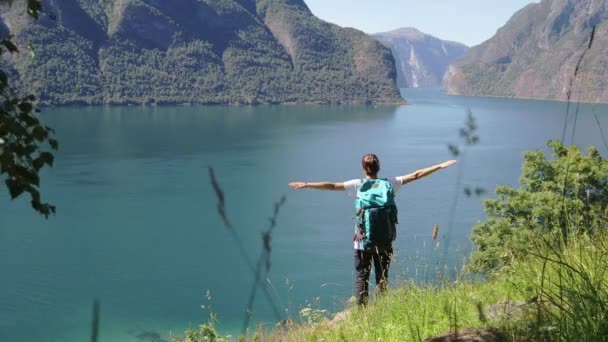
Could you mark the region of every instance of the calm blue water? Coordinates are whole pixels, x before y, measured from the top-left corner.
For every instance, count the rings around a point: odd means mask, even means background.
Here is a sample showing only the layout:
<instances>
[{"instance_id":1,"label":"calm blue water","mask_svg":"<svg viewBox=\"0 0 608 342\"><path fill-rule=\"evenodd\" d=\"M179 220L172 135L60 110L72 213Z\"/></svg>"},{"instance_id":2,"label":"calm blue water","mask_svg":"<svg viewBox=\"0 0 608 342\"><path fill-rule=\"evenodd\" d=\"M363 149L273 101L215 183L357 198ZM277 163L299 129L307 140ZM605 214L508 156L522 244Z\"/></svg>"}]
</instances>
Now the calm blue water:
<instances>
[{"instance_id":1,"label":"calm blue water","mask_svg":"<svg viewBox=\"0 0 608 342\"><path fill-rule=\"evenodd\" d=\"M440 269L455 272L472 249L468 236L472 226L484 217L480 199L459 196L452 223L449 211L457 193L457 177L460 171L463 185L479 185L492 191L497 184L517 185L523 150L545 149L546 140L561 138L566 104L557 102L480 98L448 97L435 90L409 90L404 93L412 105L398 107L366 106L187 107L100 107L45 109L43 117L56 131L62 145L54 168L43 174L43 196L59 208L56 216L46 221L33 213L25 199L11 202L3 190L0 194L0 341L84 341L89 338L93 299L101 300L101 341L144 341L142 333L159 334L164 338L207 320L209 312L200 306L211 304L223 333L239 332L253 278L233 239L216 214L216 198L209 182L207 167L213 166L226 195L227 212L250 257L256 261L261 245L261 231L267 228L274 201L287 194L272 240L272 267L267 282L274 301L283 314L296 318L299 310L309 303L338 311L352 291L352 229L353 201L342 192L292 191L286 186L289 181L341 181L361 177L359 164L362 154L373 152L380 156L383 176L401 175L451 158L446 144L458 142L458 129L462 127L469 107L477 117L482 144L469 148L458 165L402 188L398 196L401 223L396 246L398 253L390 273L394 283L405 280L432 281ZM608 131L608 106L583 105L580 110L575 139L579 146L597 145L606 156L594 115ZM276 319L263 294L258 293L252 320L273 323ZM432 242L431 232L434 224L441 226L439 247Z\"/></svg>"}]
</instances>

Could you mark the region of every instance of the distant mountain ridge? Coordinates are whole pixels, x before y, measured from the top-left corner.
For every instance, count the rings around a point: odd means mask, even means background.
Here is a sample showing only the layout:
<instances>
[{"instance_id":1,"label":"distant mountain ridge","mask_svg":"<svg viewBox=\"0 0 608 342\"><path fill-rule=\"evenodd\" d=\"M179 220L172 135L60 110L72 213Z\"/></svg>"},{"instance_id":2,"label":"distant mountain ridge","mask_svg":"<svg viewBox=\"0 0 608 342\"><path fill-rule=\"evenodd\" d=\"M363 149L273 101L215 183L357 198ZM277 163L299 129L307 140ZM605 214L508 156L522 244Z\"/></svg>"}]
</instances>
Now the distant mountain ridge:
<instances>
[{"instance_id":1,"label":"distant mountain ridge","mask_svg":"<svg viewBox=\"0 0 608 342\"><path fill-rule=\"evenodd\" d=\"M437 88L441 87L444 75L448 69L449 64L458 58L462 57L468 48L466 45L460 43L442 40L427 34L421 32L414 28L401 28L392 31L374 34L372 36L392 50L394 56L397 69L397 84L401 87L426 87Z\"/></svg>"},{"instance_id":2,"label":"distant mountain ridge","mask_svg":"<svg viewBox=\"0 0 608 342\"><path fill-rule=\"evenodd\" d=\"M470 49L463 58L452 65L444 80L444 88L451 94L482 96L496 96L563 100L567 99L571 80L578 61L588 45L592 28L596 26L595 38L592 47L586 54L580 67L577 79L573 84L571 99L589 102L608 102L608 2L604 0L544 0L539 3L533 3L520 10L489 40Z\"/></svg>"},{"instance_id":3,"label":"distant mountain ridge","mask_svg":"<svg viewBox=\"0 0 608 342\"><path fill-rule=\"evenodd\" d=\"M19 86L38 95L42 104L53 105L76 103L102 104L145 103L212 103L223 104L298 103L399 103L403 101L395 84L396 72L390 51L359 30L339 27L316 18L301 0L43 0L44 15L37 21L27 18L22 1L16 2L3 17L23 51L30 43L36 54L31 60L26 52L2 60L2 66Z\"/></svg>"}]
</instances>

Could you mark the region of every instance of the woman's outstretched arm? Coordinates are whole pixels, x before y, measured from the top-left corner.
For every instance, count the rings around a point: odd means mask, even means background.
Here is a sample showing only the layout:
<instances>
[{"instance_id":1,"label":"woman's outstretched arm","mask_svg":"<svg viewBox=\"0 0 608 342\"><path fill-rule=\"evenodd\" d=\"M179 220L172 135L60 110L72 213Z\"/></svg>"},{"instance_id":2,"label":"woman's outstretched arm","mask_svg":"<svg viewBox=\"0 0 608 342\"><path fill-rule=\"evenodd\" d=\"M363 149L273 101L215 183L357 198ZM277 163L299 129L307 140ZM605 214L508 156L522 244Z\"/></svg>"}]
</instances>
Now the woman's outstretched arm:
<instances>
[{"instance_id":1,"label":"woman's outstretched arm","mask_svg":"<svg viewBox=\"0 0 608 342\"><path fill-rule=\"evenodd\" d=\"M321 182L293 182L288 185L294 189L305 189L307 188L321 190L345 190L344 183Z\"/></svg>"},{"instance_id":2,"label":"woman's outstretched arm","mask_svg":"<svg viewBox=\"0 0 608 342\"><path fill-rule=\"evenodd\" d=\"M402 176L402 184L406 184L424 177L429 175L434 172L451 166L456 163L456 160L449 160L442 163L433 166L418 170L412 173Z\"/></svg>"}]
</instances>

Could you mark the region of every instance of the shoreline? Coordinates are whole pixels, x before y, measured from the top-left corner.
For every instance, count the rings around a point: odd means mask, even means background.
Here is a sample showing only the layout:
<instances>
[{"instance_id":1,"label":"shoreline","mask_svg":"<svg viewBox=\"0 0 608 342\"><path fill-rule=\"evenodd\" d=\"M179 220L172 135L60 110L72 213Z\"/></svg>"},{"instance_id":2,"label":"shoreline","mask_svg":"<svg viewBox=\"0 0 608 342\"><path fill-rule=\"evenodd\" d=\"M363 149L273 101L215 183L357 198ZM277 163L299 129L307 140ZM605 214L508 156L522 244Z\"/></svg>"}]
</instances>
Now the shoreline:
<instances>
[{"instance_id":1,"label":"shoreline","mask_svg":"<svg viewBox=\"0 0 608 342\"><path fill-rule=\"evenodd\" d=\"M355 102L322 102L318 101L304 102L288 102L266 103L229 103L211 102L207 103L203 102L162 102L158 103L154 102L143 103L137 102L113 103L96 103L76 102L57 105L49 104L35 104L38 109L57 108L97 107L134 107L138 106L145 107L169 107L173 106L182 107L209 106L242 107L282 106L311 106L315 105L322 106L395 106L410 105L410 101L404 100L369 102L365 101Z\"/></svg>"},{"instance_id":2,"label":"shoreline","mask_svg":"<svg viewBox=\"0 0 608 342\"><path fill-rule=\"evenodd\" d=\"M456 97L473 97L482 98L505 99L525 100L536 101L545 101L552 102L569 103L567 102L575 103L595 105L608 105L608 101L603 102L603 101L590 102L584 101L579 101L572 99L569 101L565 99L555 99L545 98L525 97L506 96L488 95L470 95L456 94L452 94L442 89L442 90L446 95Z\"/></svg>"},{"instance_id":3,"label":"shoreline","mask_svg":"<svg viewBox=\"0 0 608 342\"><path fill-rule=\"evenodd\" d=\"M413 104L405 98L401 100L373 101L331 102L314 101L300 102L253 103L207 102L138 102L112 103L87 103L83 101L77 101L70 103L56 105L50 104L36 104L38 109L58 108L97 107L133 107L137 106L146 107L169 107L173 106L182 107L209 106L242 107L284 106L383 106L398 106L411 105ZM473 95L451 94L443 89L436 88L447 96L451 97L474 98L521 100L543 102L549 102L568 103L568 100L543 98L487 95ZM608 101L601 101L591 102L570 100L571 103L594 105L608 105ZM422 88L400 88L401 90L416 89L424 89Z\"/></svg>"}]
</instances>

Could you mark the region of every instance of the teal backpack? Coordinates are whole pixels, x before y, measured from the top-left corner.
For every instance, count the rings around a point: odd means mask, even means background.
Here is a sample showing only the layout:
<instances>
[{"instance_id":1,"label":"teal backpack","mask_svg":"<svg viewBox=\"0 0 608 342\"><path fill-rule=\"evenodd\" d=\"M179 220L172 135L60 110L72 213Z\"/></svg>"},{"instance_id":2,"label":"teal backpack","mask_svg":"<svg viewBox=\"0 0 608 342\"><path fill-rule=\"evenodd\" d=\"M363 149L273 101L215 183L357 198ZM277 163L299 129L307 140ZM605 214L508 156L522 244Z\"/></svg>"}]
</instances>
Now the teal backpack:
<instances>
[{"instance_id":1,"label":"teal backpack","mask_svg":"<svg viewBox=\"0 0 608 342\"><path fill-rule=\"evenodd\" d=\"M385 179L372 179L363 181L357 192L356 203L356 218L355 239L361 242L365 250L386 249L392 247L392 242L396 239L397 209L394 199L394 190L390 182Z\"/></svg>"}]
</instances>

